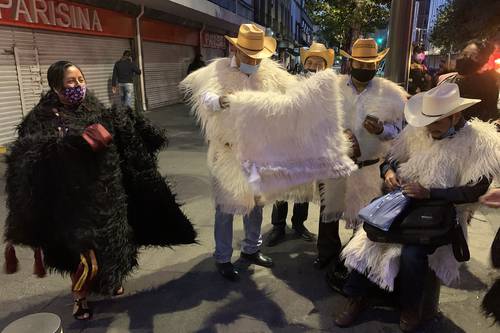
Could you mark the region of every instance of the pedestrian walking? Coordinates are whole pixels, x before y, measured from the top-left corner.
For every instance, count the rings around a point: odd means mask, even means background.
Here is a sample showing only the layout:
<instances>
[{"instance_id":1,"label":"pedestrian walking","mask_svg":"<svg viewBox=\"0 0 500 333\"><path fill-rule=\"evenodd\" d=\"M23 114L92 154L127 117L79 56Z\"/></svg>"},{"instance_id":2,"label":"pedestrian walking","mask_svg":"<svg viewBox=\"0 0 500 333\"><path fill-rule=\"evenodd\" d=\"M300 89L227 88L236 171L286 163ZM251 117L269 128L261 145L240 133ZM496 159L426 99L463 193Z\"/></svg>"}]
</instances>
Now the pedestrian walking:
<instances>
[{"instance_id":1,"label":"pedestrian walking","mask_svg":"<svg viewBox=\"0 0 500 333\"><path fill-rule=\"evenodd\" d=\"M121 59L115 63L113 70L112 83L112 90L114 94L119 93L121 105L126 107L133 108L132 102L134 98L134 75L141 75L141 71L138 67L133 61L131 51L125 50Z\"/></svg>"}]
</instances>

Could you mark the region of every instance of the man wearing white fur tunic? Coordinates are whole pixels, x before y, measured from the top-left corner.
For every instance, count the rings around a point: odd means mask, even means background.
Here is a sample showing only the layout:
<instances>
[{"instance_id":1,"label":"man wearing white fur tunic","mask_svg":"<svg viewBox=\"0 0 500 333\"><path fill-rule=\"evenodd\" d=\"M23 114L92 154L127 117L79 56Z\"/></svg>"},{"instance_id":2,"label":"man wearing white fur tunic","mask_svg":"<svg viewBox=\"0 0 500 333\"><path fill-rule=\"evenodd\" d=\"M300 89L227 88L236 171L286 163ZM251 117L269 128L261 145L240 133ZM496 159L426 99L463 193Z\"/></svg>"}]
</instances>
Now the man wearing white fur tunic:
<instances>
[{"instance_id":1,"label":"man wearing white fur tunic","mask_svg":"<svg viewBox=\"0 0 500 333\"><path fill-rule=\"evenodd\" d=\"M353 228L358 224L357 215L358 211L375 197L381 194L382 183L378 176L378 166L380 159L384 157L390 144L390 140L396 137L402 128L403 113L404 105L407 99L407 93L400 87L391 81L375 76L378 64L385 56L389 49L379 52L375 39L357 39L352 48L352 55L342 50L340 54L350 59L351 74L338 76L339 87L344 99L343 103L344 125L352 137L354 154L359 170L353 172L349 177L337 179L328 179L320 183L321 201L321 211L318 241L318 256L314 264L318 268L324 268L331 262L337 260L341 250L341 241L339 235L339 219L343 217L348 227Z\"/></svg>"},{"instance_id":2,"label":"man wearing white fur tunic","mask_svg":"<svg viewBox=\"0 0 500 333\"><path fill-rule=\"evenodd\" d=\"M300 58L305 71L301 76L305 78L315 73L332 67L334 59L334 49L327 49L322 43L313 42L309 48L300 48ZM272 216L272 222L273 228L266 240L267 246L271 247L276 245L285 238L285 234L288 205L288 201L278 201L273 205ZM314 241L314 235L304 225L308 215L309 203L307 202L295 202L293 206L292 227L296 236L308 241Z\"/></svg>"},{"instance_id":3,"label":"man wearing white fur tunic","mask_svg":"<svg viewBox=\"0 0 500 333\"><path fill-rule=\"evenodd\" d=\"M465 236L467 235L467 221L471 207L488 188L492 178L500 173L500 138L494 125L476 120L464 122L460 111L479 102L479 100L461 98L457 84L445 83L427 92L416 95L409 100L405 107L405 118L409 124L395 141L391 149L387 162L380 168L388 188L402 187L403 193L413 200L431 199L442 200L455 204L457 216ZM359 229L352 240L348 243L342 253L346 266L352 269L343 291L349 295L349 301L345 309L336 318L336 324L343 327L351 325L366 306L366 298L371 282L391 292L394 288L394 281L398 276L401 308L400 327L404 332L414 331L422 322L419 306L423 295L424 279L430 267L443 284L450 285L459 278L459 263L455 258L451 246L403 245L388 243L376 243L369 240L364 229Z\"/></svg>"},{"instance_id":4,"label":"man wearing white fur tunic","mask_svg":"<svg viewBox=\"0 0 500 333\"><path fill-rule=\"evenodd\" d=\"M261 229L262 219L262 206L256 205L254 196L246 179L233 148L236 139L233 126L224 110L229 108L228 95L241 90L273 91L284 92L286 83L295 79L276 63L268 59L276 50L276 41L271 37L265 37L263 31L254 24L242 24L237 38L225 37L236 49L236 54L231 58L217 59L205 67L192 73L181 82L181 86L190 96L190 101L209 142L207 161L212 177L216 208L215 219L215 260L219 273L228 280L235 281L239 279L239 273L231 263L233 232L233 214L244 214L243 219L245 235L241 248L241 257L257 265L268 267L273 265L273 260L260 252L262 241Z\"/></svg>"}]
</instances>

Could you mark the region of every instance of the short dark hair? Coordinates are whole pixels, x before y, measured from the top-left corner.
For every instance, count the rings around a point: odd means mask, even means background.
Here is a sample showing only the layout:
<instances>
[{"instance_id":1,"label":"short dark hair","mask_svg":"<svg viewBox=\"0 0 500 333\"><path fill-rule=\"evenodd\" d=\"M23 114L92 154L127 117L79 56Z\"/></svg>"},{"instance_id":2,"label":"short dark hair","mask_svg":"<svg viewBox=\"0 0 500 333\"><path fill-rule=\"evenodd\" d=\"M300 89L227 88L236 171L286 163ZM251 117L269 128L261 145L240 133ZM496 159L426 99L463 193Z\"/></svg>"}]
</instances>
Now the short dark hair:
<instances>
[{"instance_id":1,"label":"short dark hair","mask_svg":"<svg viewBox=\"0 0 500 333\"><path fill-rule=\"evenodd\" d=\"M123 57L130 57L131 55L131 51L129 50L125 50L123 53Z\"/></svg>"},{"instance_id":2,"label":"short dark hair","mask_svg":"<svg viewBox=\"0 0 500 333\"><path fill-rule=\"evenodd\" d=\"M49 68L47 72L47 78L49 86L52 90L60 90L64 85L64 74L68 68L73 66L77 68L83 73L79 67L71 62L63 60L52 64Z\"/></svg>"}]
</instances>

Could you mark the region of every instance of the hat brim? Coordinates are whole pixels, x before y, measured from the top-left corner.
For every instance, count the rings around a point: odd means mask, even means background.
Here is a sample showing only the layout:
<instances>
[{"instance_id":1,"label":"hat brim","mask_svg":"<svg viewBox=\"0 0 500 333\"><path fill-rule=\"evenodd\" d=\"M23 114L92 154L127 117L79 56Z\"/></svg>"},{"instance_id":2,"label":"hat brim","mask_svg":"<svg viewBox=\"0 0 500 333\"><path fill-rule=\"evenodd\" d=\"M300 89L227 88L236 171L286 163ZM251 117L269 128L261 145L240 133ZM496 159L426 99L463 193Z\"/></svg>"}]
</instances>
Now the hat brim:
<instances>
[{"instance_id":1,"label":"hat brim","mask_svg":"<svg viewBox=\"0 0 500 333\"><path fill-rule=\"evenodd\" d=\"M320 57L326 61L327 65L326 67L329 68L333 66L334 53L332 49L330 49L323 51L316 51L306 50L302 48L300 50L300 57L302 65L304 65L307 58L313 56L315 56Z\"/></svg>"},{"instance_id":2,"label":"hat brim","mask_svg":"<svg viewBox=\"0 0 500 333\"><path fill-rule=\"evenodd\" d=\"M428 116L424 114L423 109L423 100L424 94L422 93L414 96L408 100L405 106L404 113L406 121L413 127L424 127L454 114L462 111L477 103L482 101L479 99L474 99L460 98L460 103L450 110L440 116Z\"/></svg>"},{"instance_id":3,"label":"hat brim","mask_svg":"<svg viewBox=\"0 0 500 333\"><path fill-rule=\"evenodd\" d=\"M256 59L261 59L268 58L272 56L276 50L277 45L275 39L271 37L264 37L264 46L262 50L251 50L241 47L237 42L238 38L230 37L226 35L224 37L234 46L242 52L251 58Z\"/></svg>"},{"instance_id":4,"label":"hat brim","mask_svg":"<svg viewBox=\"0 0 500 333\"><path fill-rule=\"evenodd\" d=\"M365 58L355 57L352 56L345 51L344 50L340 50L340 54L344 57L365 63L375 63L380 61L386 56L389 51L389 48L387 48L382 51L378 53L376 57Z\"/></svg>"}]
</instances>

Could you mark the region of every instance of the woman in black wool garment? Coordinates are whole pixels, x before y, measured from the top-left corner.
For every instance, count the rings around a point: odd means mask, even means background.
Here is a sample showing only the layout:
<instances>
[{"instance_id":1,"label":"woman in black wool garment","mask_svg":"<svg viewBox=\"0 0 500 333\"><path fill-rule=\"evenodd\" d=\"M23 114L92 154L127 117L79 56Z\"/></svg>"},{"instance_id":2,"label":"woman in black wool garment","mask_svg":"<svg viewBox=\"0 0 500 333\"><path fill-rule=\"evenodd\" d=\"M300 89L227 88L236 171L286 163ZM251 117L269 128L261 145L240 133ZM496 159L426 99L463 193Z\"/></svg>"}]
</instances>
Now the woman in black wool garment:
<instances>
[{"instance_id":1,"label":"woman in black wool garment","mask_svg":"<svg viewBox=\"0 0 500 333\"><path fill-rule=\"evenodd\" d=\"M158 171L157 154L167 143L165 133L152 125L141 115L129 109L107 108L87 89L84 75L76 65L66 61L58 61L50 67L47 74L50 89L18 127L18 138L13 144L7 158L6 185L8 213L5 231L5 241L42 249L46 266L53 271L71 275L74 303L73 316L79 320L91 319L92 313L85 298L90 294L118 295L123 293L122 281L137 267L138 249L142 246L166 246L195 243L196 233L191 223L181 210L165 180Z\"/></svg>"}]
</instances>

